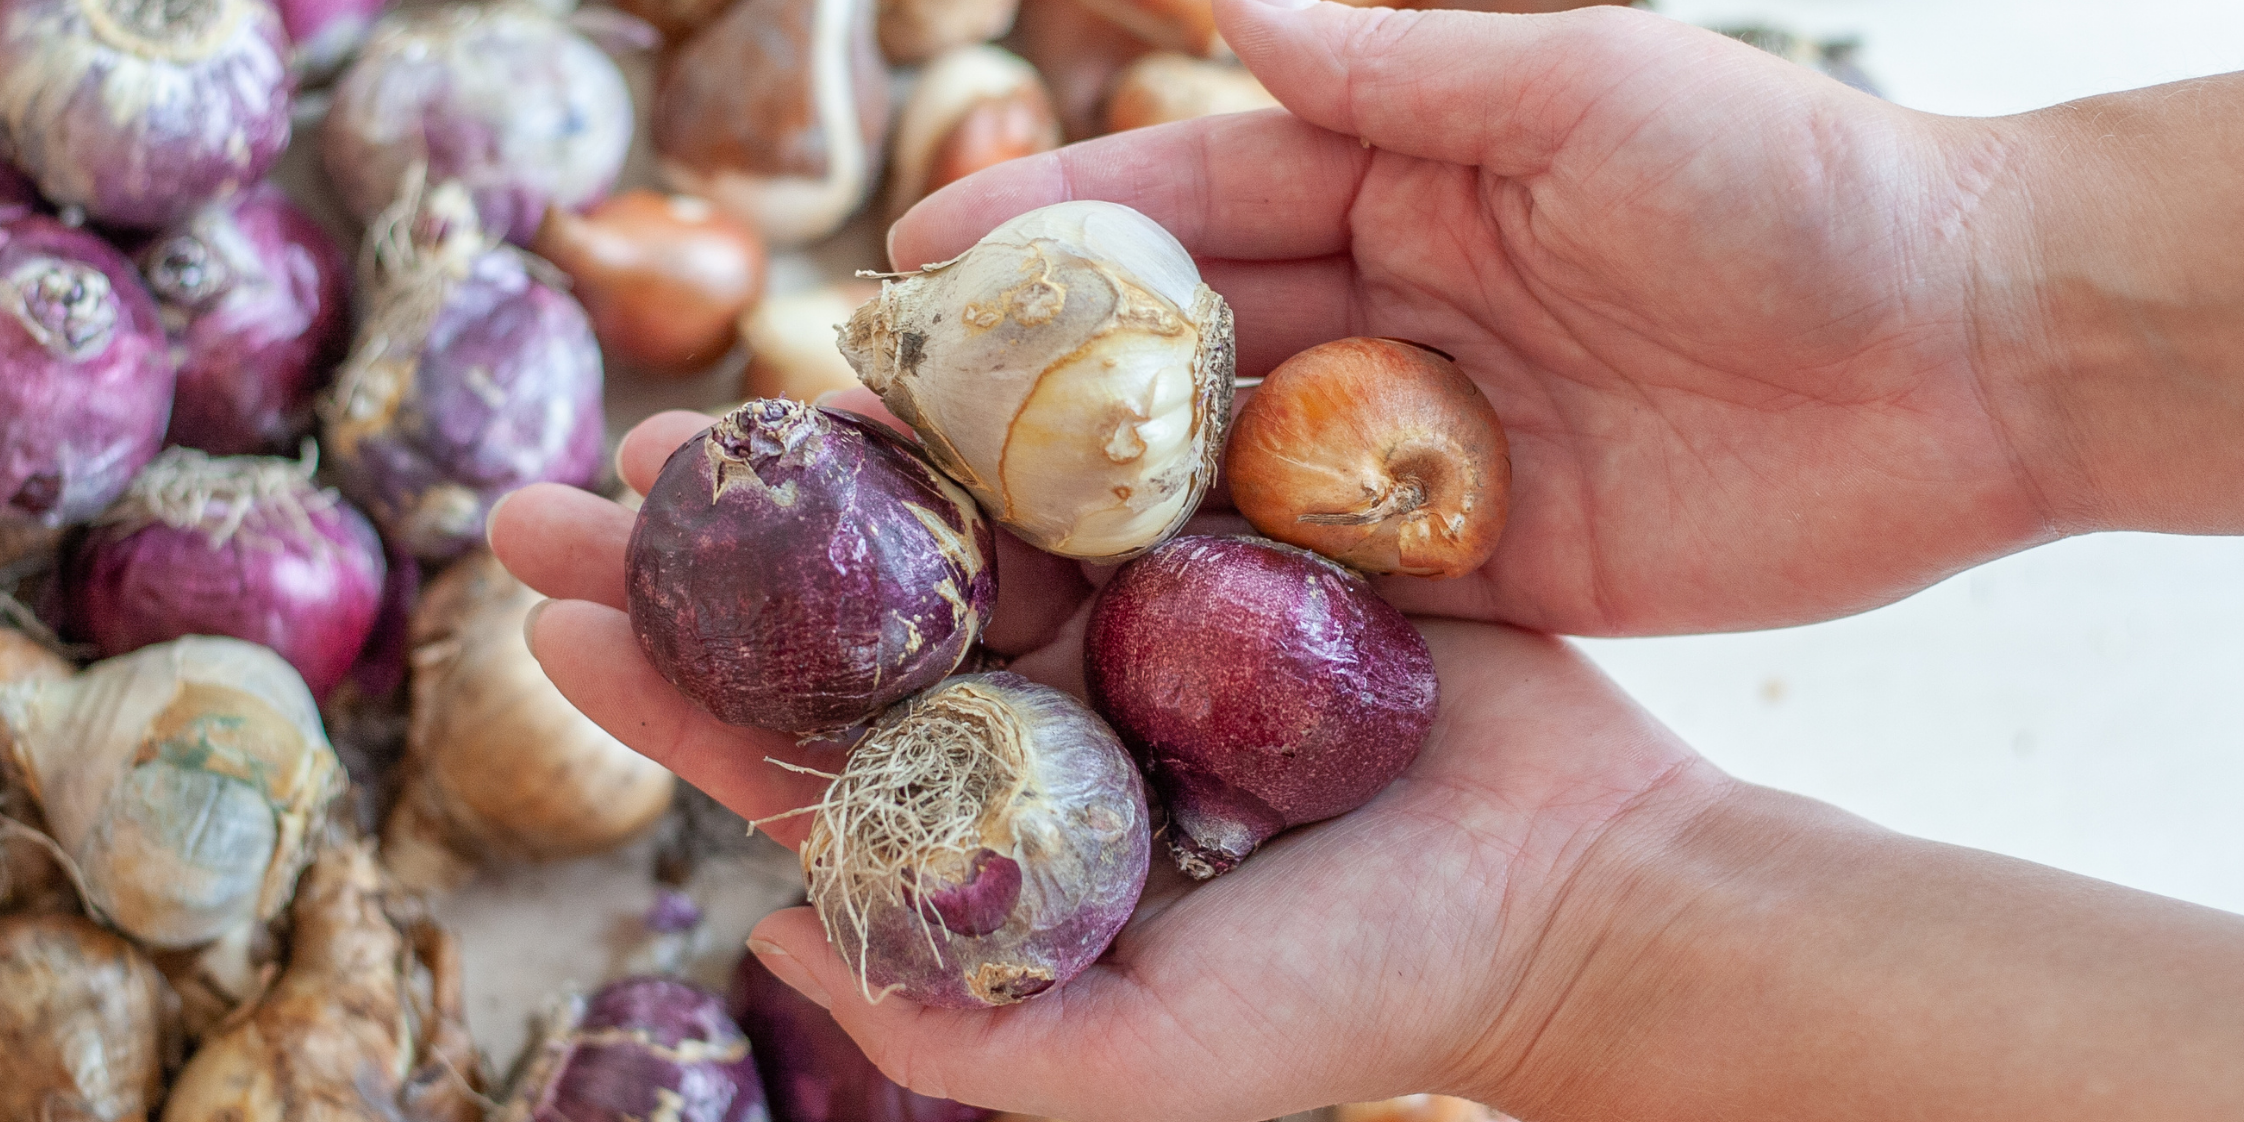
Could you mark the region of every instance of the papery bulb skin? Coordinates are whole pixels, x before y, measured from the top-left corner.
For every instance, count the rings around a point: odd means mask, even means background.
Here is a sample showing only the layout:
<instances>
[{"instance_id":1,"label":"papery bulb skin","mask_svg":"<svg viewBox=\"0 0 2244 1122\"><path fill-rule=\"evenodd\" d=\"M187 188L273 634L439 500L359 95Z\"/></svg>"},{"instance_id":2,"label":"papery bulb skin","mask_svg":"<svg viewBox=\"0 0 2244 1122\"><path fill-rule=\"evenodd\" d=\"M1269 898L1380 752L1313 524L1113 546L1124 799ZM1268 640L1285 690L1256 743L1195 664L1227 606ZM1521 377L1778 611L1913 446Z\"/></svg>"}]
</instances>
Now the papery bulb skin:
<instances>
[{"instance_id":1,"label":"papery bulb skin","mask_svg":"<svg viewBox=\"0 0 2244 1122\"><path fill-rule=\"evenodd\" d=\"M262 457L208 457L192 449L172 448L143 471L123 498L104 514L74 552L64 585L73 631L93 642L105 658L187 635L225 635L266 646L291 663L317 698L323 698L346 677L365 644L381 607L386 571L381 542L365 516L311 480L312 464Z\"/></svg>"},{"instance_id":2,"label":"papery bulb skin","mask_svg":"<svg viewBox=\"0 0 2244 1122\"><path fill-rule=\"evenodd\" d=\"M89 520L116 498L160 448L172 402L176 377L157 308L130 262L94 235L37 215L0 224L0 539L10 530L69 525Z\"/></svg>"},{"instance_id":3,"label":"papery bulb skin","mask_svg":"<svg viewBox=\"0 0 2244 1122\"><path fill-rule=\"evenodd\" d=\"M202 1042L178 1077L165 1104L163 1122L345 1122L402 1119L418 1122L481 1122L487 1102L480 1061L465 1025L462 957L457 939L383 878L370 841L328 842L302 878L293 906L287 965L251 1009L229 1019Z\"/></svg>"},{"instance_id":4,"label":"papery bulb skin","mask_svg":"<svg viewBox=\"0 0 2244 1122\"><path fill-rule=\"evenodd\" d=\"M395 13L380 20L357 57L338 79L320 138L322 159L342 201L361 219L371 219L394 202L414 165L424 165L429 182L460 181L470 190L484 228L518 245L529 244L549 206L580 210L604 197L620 172L630 143L634 119L628 88L617 64L566 24L529 3L515 2L450 4Z\"/></svg>"},{"instance_id":5,"label":"papery bulb skin","mask_svg":"<svg viewBox=\"0 0 2244 1122\"><path fill-rule=\"evenodd\" d=\"M0 916L0 1119L141 1119L163 1096L167 987L153 964L126 940L81 917L72 915Z\"/></svg>"},{"instance_id":6,"label":"papery bulb skin","mask_svg":"<svg viewBox=\"0 0 2244 1122\"><path fill-rule=\"evenodd\" d=\"M78 909L77 892L53 854L31 835L13 832L0 835L0 915L19 912L35 913L72 912ZM60 682L76 674L76 667L51 648L48 639L11 626L11 622L39 626L7 600L0 597L0 690L14 683ZM35 799L18 778L12 781L4 750L0 750L0 813L39 830L42 824Z\"/></svg>"},{"instance_id":7,"label":"papery bulb skin","mask_svg":"<svg viewBox=\"0 0 2244 1122\"><path fill-rule=\"evenodd\" d=\"M774 977L752 953L739 960L727 998L727 1008L749 1038L776 1122L986 1122L994 1112L956 1102L919 1095L886 1078L826 1010Z\"/></svg>"},{"instance_id":8,"label":"papery bulb skin","mask_svg":"<svg viewBox=\"0 0 2244 1122\"><path fill-rule=\"evenodd\" d=\"M19 681L52 681L64 679L75 673L75 667L45 643L7 624L5 605L0 605L0 686Z\"/></svg>"},{"instance_id":9,"label":"papery bulb skin","mask_svg":"<svg viewBox=\"0 0 2244 1122\"><path fill-rule=\"evenodd\" d=\"M831 733L859 723L952 672L987 627L996 595L993 531L968 496L887 427L858 416L783 399L748 401L672 454L642 506L625 555L629 612L642 649L659 672L696 704L728 723L803 733Z\"/></svg>"},{"instance_id":10,"label":"papery bulb skin","mask_svg":"<svg viewBox=\"0 0 2244 1122\"><path fill-rule=\"evenodd\" d=\"M607 852L648 831L669 808L676 781L668 770L620 742L572 705L549 680L524 640L524 623L542 596L508 574L491 553L478 551L450 565L425 587L412 619L412 703L400 795L384 829L383 861L403 886L414 891L449 890L464 884L480 862L548 860Z\"/></svg>"},{"instance_id":11,"label":"papery bulb skin","mask_svg":"<svg viewBox=\"0 0 2244 1122\"><path fill-rule=\"evenodd\" d=\"M330 237L276 186L267 183L201 211L178 226L158 234L139 254L140 268L157 300L178 361L178 382L168 441L220 455L293 452L314 425L314 397L343 355L349 336L350 263Z\"/></svg>"},{"instance_id":12,"label":"papery bulb skin","mask_svg":"<svg viewBox=\"0 0 2244 1122\"><path fill-rule=\"evenodd\" d=\"M908 94L896 129L889 178L889 213L894 220L920 199L950 183L997 163L1057 148L1063 139L1050 97L1034 68L1017 56L996 47L978 43L944 52L928 64Z\"/></svg>"},{"instance_id":13,"label":"papery bulb skin","mask_svg":"<svg viewBox=\"0 0 2244 1122\"><path fill-rule=\"evenodd\" d=\"M1133 557L1171 536L1192 513L1215 473L1233 393L1234 346L1230 308L1202 282L1189 253L1166 231L1138 212L1113 203L1078 201L1040 208L1003 223L960 257L893 281L843 329L840 346L867 386L917 432L935 463L968 489L995 520L1038 549L1068 557L1108 563Z\"/></svg>"},{"instance_id":14,"label":"papery bulb skin","mask_svg":"<svg viewBox=\"0 0 2244 1122\"><path fill-rule=\"evenodd\" d=\"M1444 353L1395 339L1349 338L1321 344L1294 355L1271 372L1235 418L1226 453L1226 481L1237 510L1264 536L1318 552L1364 572L1450 579L1477 571L1492 557L1507 519L1510 477L1507 439L1497 414L1477 385Z\"/></svg>"},{"instance_id":15,"label":"papery bulb skin","mask_svg":"<svg viewBox=\"0 0 2244 1122\"><path fill-rule=\"evenodd\" d=\"M344 783L308 688L288 664L266 648L229 638L193 636L103 660L65 682L0 686L0 742L15 773L29 778L52 837L73 858L85 879L88 903L121 932L152 948L190 948L279 913L307 859L312 830Z\"/></svg>"},{"instance_id":16,"label":"papery bulb skin","mask_svg":"<svg viewBox=\"0 0 2244 1122\"><path fill-rule=\"evenodd\" d=\"M10 0L0 7L0 134L9 155L56 205L80 207L98 223L141 229L161 227L258 182L289 142L290 89L285 32L269 0L182 0L160 4L123 0Z\"/></svg>"},{"instance_id":17,"label":"papery bulb skin","mask_svg":"<svg viewBox=\"0 0 2244 1122\"><path fill-rule=\"evenodd\" d=\"M332 75L364 42L375 22L391 5L393 0L276 0L276 6L292 47L292 67L299 75L315 80Z\"/></svg>"},{"instance_id":18,"label":"papery bulb skin","mask_svg":"<svg viewBox=\"0 0 2244 1122\"><path fill-rule=\"evenodd\" d=\"M522 254L484 238L460 185L447 184L402 202L385 221L368 315L332 392L322 401L322 446L345 494L367 511L388 538L427 560L447 560L482 542L489 511L504 494L539 481L587 487L599 472L603 437L601 354L584 311L570 296L546 282Z\"/></svg>"},{"instance_id":19,"label":"papery bulb skin","mask_svg":"<svg viewBox=\"0 0 2244 1122\"><path fill-rule=\"evenodd\" d=\"M659 1118L687 1122L770 1122L771 1118L749 1041L715 996L683 982L663 977L634 977L614 981L568 1007L575 1023L551 1032L532 1061L532 1068L498 1116L507 1122L625 1122Z\"/></svg>"},{"instance_id":20,"label":"papery bulb skin","mask_svg":"<svg viewBox=\"0 0 2244 1122\"><path fill-rule=\"evenodd\" d=\"M875 180L890 113L888 73L875 45L870 0L741 0L679 47L665 65L650 126L662 173L675 189L708 200L760 230L774 248L794 248L822 239L842 226L866 199Z\"/></svg>"},{"instance_id":21,"label":"papery bulb skin","mask_svg":"<svg viewBox=\"0 0 2244 1122\"><path fill-rule=\"evenodd\" d=\"M1085 671L1092 704L1111 722L1143 766L1169 814L1168 843L1180 868L1201 880L1230 870L1279 830L1348 812L1373 798L1413 761L1436 716L1439 686L1426 640L1360 576L1307 550L1255 538L1188 536L1175 539L1118 571L1094 601L1085 640Z\"/></svg>"},{"instance_id":22,"label":"papery bulb skin","mask_svg":"<svg viewBox=\"0 0 2244 1122\"><path fill-rule=\"evenodd\" d=\"M657 374L686 374L704 369L731 350L740 317L761 297L765 284L766 254L758 232L700 199L635 188L604 201L581 216L559 209L550 210L531 248L571 277L571 293L583 303L598 338L609 353L638 369Z\"/></svg>"},{"instance_id":23,"label":"papery bulb skin","mask_svg":"<svg viewBox=\"0 0 2244 1122\"><path fill-rule=\"evenodd\" d=\"M1012 25L1020 0L879 0L877 7L877 33L882 53L890 63L900 66L924 63L950 50L987 42L1003 36Z\"/></svg>"},{"instance_id":24,"label":"papery bulb skin","mask_svg":"<svg viewBox=\"0 0 2244 1122\"><path fill-rule=\"evenodd\" d=\"M844 770L819 805L801 855L813 906L868 998L888 991L924 1005L978 1008L1017 1003L1065 984L1102 954L1135 907L1145 885L1151 841L1143 783L1119 739L1097 715L1068 695L1007 672L962 675L893 708L853 749Z\"/></svg>"}]
</instances>

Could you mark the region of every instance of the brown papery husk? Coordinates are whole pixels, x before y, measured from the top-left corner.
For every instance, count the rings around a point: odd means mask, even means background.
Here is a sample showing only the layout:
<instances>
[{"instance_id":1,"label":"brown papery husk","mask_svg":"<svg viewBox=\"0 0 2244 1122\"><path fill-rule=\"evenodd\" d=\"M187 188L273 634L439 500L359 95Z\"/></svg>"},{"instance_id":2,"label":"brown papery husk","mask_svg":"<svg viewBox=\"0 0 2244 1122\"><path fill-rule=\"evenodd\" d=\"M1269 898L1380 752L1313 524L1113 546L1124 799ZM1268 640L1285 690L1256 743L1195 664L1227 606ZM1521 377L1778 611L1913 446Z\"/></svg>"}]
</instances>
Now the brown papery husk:
<instances>
[{"instance_id":1,"label":"brown papery husk","mask_svg":"<svg viewBox=\"0 0 2244 1122\"><path fill-rule=\"evenodd\" d=\"M403 885L414 890L445 890L463 884L480 862L554 859L603 852L624 844L654 825L671 803L675 777L593 724L553 686L523 640L523 621L542 597L512 577L490 554L478 552L455 563L424 589L412 623L412 714L399 798L384 833L384 862Z\"/></svg>"},{"instance_id":2,"label":"brown papery husk","mask_svg":"<svg viewBox=\"0 0 2244 1122\"><path fill-rule=\"evenodd\" d=\"M1447 578L1474 572L1492 555L1507 518L1510 481L1508 446L1498 415L1481 391L1447 356L1419 345L1391 339L1350 338L1319 345L1294 356L1270 373L1236 419L1226 455L1226 476L1236 508L1260 533L1368 572Z\"/></svg>"},{"instance_id":3,"label":"brown papery husk","mask_svg":"<svg viewBox=\"0 0 2244 1122\"><path fill-rule=\"evenodd\" d=\"M270 923L247 923L206 945L192 949L151 951L151 958L178 998L180 1028L188 1041L199 1041L256 1003L278 975L285 948Z\"/></svg>"},{"instance_id":4,"label":"brown papery husk","mask_svg":"<svg viewBox=\"0 0 2244 1122\"><path fill-rule=\"evenodd\" d=\"M0 760L0 814L14 824L0 823L0 913L76 911L76 892L51 849L30 833L46 829L32 794L22 781L11 783L5 762ZM34 635L6 626L15 602L0 595L0 687L13 682L62 681L76 672L74 666Z\"/></svg>"},{"instance_id":5,"label":"brown papery husk","mask_svg":"<svg viewBox=\"0 0 2244 1122\"><path fill-rule=\"evenodd\" d=\"M366 1122L404 1117L427 1122L474 1122L483 1116L483 1075L464 1026L461 965L455 940L425 919L384 880L368 842L336 843L320 852L296 894L290 965L249 1015L210 1037L183 1070L164 1109L163 1122Z\"/></svg>"},{"instance_id":6,"label":"brown papery husk","mask_svg":"<svg viewBox=\"0 0 2244 1122\"><path fill-rule=\"evenodd\" d=\"M283 909L306 859L311 828L340 791L343 779L308 690L291 666L267 648L227 637L187 636L100 662L64 681L0 685L0 745L11 780L35 796L51 836L74 864L90 911L147 947L185 948L207 943L248 922L268 920Z\"/></svg>"},{"instance_id":7,"label":"brown papery husk","mask_svg":"<svg viewBox=\"0 0 2244 1122\"><path fill-rule=\"evenodd\" d=\"M0 1119L54 1122L80 1118L124 1122L143 1119L161 1097L170 995L154 966L127 941L78 916L11 916L0 918Z\"/></svg>"},{"instance_id":8,"label":"brown papery husk","mask_svg":"<svg viewBox=\"0 0 2244 1122\"><path fill-rule=\"evenodd\" d=\"M71 677L76 668L47 644L29 634L6 625L5 615L0 615L0 685L18 681L58 681ZM0 604L0 613L4 613L6 607Z\"/></svg>"},{"instance_id":9,"label":"brown papery husk","mask_svg":"<svg viewBox=\"0 0 2244 1122\"><path fill-rule=\"evenodd\" d=\"M78 892L58 854L58 848L47 835L34 798L20 783L11 783L4 768L0 768L0 914L75 914L79 909Z\"/></svg>"}]
</instances>

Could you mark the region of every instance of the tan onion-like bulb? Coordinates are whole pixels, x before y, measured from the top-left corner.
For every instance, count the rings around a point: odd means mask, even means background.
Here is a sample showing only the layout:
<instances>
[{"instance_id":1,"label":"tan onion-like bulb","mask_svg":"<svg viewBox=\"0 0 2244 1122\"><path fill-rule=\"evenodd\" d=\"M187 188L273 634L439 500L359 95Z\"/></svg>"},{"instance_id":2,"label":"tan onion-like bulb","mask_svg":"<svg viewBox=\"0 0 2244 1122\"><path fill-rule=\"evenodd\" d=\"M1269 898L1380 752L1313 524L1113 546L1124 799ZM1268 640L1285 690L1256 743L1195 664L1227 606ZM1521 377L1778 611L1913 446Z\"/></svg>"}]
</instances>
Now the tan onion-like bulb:
<instances>
[{"instance_id":1,"label":"tan onion-like bulb","mask_svg":"<svg viewBox=\"0 0 2244 1122\"><path fill-rule=\"evenodd\" d=\"M180 1074L165 1105L162 1122L288 1122L395 1118L443 1122L476 1122L485 1115L481 1066L465 1025L462 962L456 938L424 917L381 876L369 842L332 845L313 863L296 898L288 966L247 1016L234 1020L205 1041Z\"/></svg>"},{"instance_id":2,"label":"tan onion-like bulb","mask_svg":"<svg viewBox=\"0 0 2244 1122\"><path fill-rule=\"evenodd\" d=\"M418 891L458 887L480 862L538 860L602 853L634 838L657 822L670 804L675 781L670 772L622 744L575 708L549 680L523 640L524 621L541 596L514 578L489 553L476 553L447 568L423 591L412 620L412 715L400 797L385 828L383 860L405 888Z\"/></svg>"},{"instance_id":3,"label":"tan onion-like bulb","mask_svg":"<svg viewBox=\"0 0 2244 1122\"><path fill-rule=\"evenodd\" d=\"M1080 0L1083 4L1159 48L1210 58L1231 57L1232 53L1221 37L1217 28L1211 0Z\"/></svg>"},{"instance_id":4,"label":"tan onion-like bulb","mask_svg":"<svg viewBox=\"0 0 2244 1122\"><path fill-rule=\"evenodd\" d=\"M58 1122L73 1119L140 1120L163 1094L166 996L163 979L146 957L125 940L80 917L68 915L0 917L0 1118Z\"/></svg>"},{"instance_id":5,"label":"tan onion-like bulb","mask_svg":"<svg viewBox=\"0 0 2244 1122\"><path fill-rule=\"evenodd\" d=\"M1235 506L1260 533L1369 572L1454 578L1478 570L1493 552L1507 518L1510 477L1508 444L1497 414L1478 387L1444 353L1393 339L1350 338L1322 344L1295 355L1269 374L1235 419L1226 457L1226 476Z\"/></svg>"},{"instance_id":6,"label":"tan onion-like bulb","mask_svg":"<svg viewBox=\"0 0 2244 1122\"><path fill-rule=\"evenodd\" d=\"M35 835L0 826L0 914L21 911L67 911L75 908L75 890L69 885L65 872ZM37 637L7 625L8 616L20 610L13 601L0 594L0 688L16 682L50 682L68 679L76 669ZM43 827L36 805L29 791L8 781L7 768L0 765L0 813L36 830Z\"/></svg>"},{"instance_id":7,"label":"tan onion-like bulb","mask_svg":"<svg viewBox=\"0 0 2244 1122\"><path fill-rule=\"evenodd\" d=\"M1171 52L1158 52L1141 57L1117 75L1107 95L1104 118L1107 132L1117 132L1203 117L1278 107L1280 103L1246 68L1234 62L1209 61Z\"/></svg>"},{"instance_id":8,"label":"tan onion-like bulb","mask_svg":"<svg viewBox=\"0 0 2244 1122\"><path fill-rule=\"evenodd\" d=\"M74 666L31 635L8 626L0 616L0 686L19 681L60 681L74 673ZM0 603L0 611L5 611L5 605Z\"/></svg>"},{"instance_id":9,"label":"tan onion-like bulb","mask_svg":"<svg viewBox=\"0 0 2244 1122\"><path fill-rule=\"evenodd\" d=\"M1013 24L1019 0L877 0L877 35L882 52L889 62L898 66L924 62L951 49L1000 38Z\"/></svg>"},{"instance_id":10,"label":"tan onion-like bulb","mask_svg":"<svg viewBox=\"0 0 2244 1122\"><path fill-rule=\"evenodd\" d=\"M742 398L785 398L811 403L825 393L859 388L861 384L853 369L834 344L836 333L860 306L879 294L877 283L852 279L789 295L765 299L740 319L739 332L749 358L742 375Z\"/></svg>"},{"instance_id":11,"label":"tan onion-like bulb","mask_svg":"<svg viewBox=\"0 0 2244 1122\"><path fill-rule=\"evenodd\" d=\"M87 886L87 902L119 930L151 947L176 948L206 943L246 923L269 920L285 905L307 858L310 830L344 786L342 769L322 729L319 713L301 677L271 649L234 639L190 636L99 662L67 681L0 686L0 738L11 772L35 795L54 841L74 860Z\"/></svg>"},{"instance_id":12,"label":"tan onion-like bulb","mask_svg":"<svg viewBox=\"0 0 2244 1122\"><path fill-rule=\"evenodd\" d=\"M863 204L879 174L879 158L889 119L889 74L875 44L871 5L864 0L740 0L678 48L666 62L649 124L661 172L672 187L712 202L760 231L773 248L796 248L832 234Z\"/></svg>"},{"instance_id":13,"label":"tan onion-like bulb","mask_svg":"<svg viewBox=\"0 0 2244 1122\"><path fill-rule=\"evenodd\" d=\"M890 281L842 330L841 348L866 385L917 432L934 462L969 490L997 522L1046 552L1093 561L1120 561L1171 537L1191 514L1212 479L1230 409L1234 358L1232 314L1173 236L1136 210L1112 203L1076 200L1031 211L1002 224L960 257Z\"/></svg>"},{"instance_id":14,"label":"tan onion-like bulb","mask_svg":"<svg viewBox=\"0 0 2244 1122\"><path fill-rule=\"evenodd\" d=\"M893 220L934 190L998 163L1050 150L1061 144L1060 128L1050 97L1036 69L1017 55L994 46L978 44L944 52L925 68L906 99L896 128L889 174L889 212Z\"/></svg>"},{"instance_id":15,"label":"tan onion-like bulb","mask_svg":"<svg viewBox=\"0 0 2244 1122\"><path fill-rule=\"evenodd\" d=\"M1023 0L1018 20L1006 43L1036 67L1052 95L1068 139L1077 141L1101 134L1103 128L1103 104L1117 73L1155 47L1076 0Z\"/></svg>"}]
</instances>

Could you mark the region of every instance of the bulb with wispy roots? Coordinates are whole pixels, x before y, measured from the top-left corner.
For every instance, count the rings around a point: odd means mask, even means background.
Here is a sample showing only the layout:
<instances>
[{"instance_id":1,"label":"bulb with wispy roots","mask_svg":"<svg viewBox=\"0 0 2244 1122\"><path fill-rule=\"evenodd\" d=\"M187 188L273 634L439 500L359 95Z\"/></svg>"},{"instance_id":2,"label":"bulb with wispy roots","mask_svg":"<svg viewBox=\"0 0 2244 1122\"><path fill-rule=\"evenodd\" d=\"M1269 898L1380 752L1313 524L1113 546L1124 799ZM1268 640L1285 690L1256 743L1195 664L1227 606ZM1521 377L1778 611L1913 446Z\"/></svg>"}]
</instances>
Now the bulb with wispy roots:
<instances>
[{"instance_id":1,"label":"bulb with wispy roots","mask_svg":"<svg viewBox=\"0 0 2244 1122\"><path fill-rule=\"evenodd\" d=\"M917 432L934 462L971 492L993 519L1044 552L1110 563L1137 555L1173 535L1191 514L1214 475L1233 395L1234 347L1231 310L1200 278L1191 256L1166 230L1130 207L1079 200L1041 208L1003 223L960 257L884 283L880 297L862 307L841 332L840 347L865 384Z\"/></svg>"},{"instance_id":2,"label":"bulb with wispy roots","mask_svg":"<svg viewBox=\"0 0 2244 1122\"><path fill-rule=\"evenodd\" d=\"M1070 696L1007 672L959 676L891 710L852 752L848 764L813 812L812 832L801 852L812 900L832 941L871 1000L894 993L927 1006L974 1008L1011 1004L1047 991L1078 975L1102 953L1131 914L1143 889L1150 852L1149 817L1142 780L1118 738L1094 713Z\"/></svg>"}]
</instances>

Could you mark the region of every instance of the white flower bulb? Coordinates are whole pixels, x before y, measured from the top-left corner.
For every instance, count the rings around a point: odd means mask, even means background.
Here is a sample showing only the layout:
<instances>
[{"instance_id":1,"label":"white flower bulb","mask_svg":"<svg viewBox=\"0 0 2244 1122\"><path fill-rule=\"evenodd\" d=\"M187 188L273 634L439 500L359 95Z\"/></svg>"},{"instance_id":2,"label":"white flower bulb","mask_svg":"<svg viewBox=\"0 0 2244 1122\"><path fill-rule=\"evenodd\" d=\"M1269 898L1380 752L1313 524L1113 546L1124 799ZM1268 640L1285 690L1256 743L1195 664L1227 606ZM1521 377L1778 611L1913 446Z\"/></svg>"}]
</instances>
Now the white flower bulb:
<instances>
[{"instance_id":1,"label":"white flower bulb","mask_svg":"<svg viewBox=\"0 0 2244 1122\"><path fill-rule=\"evenodd\" d=\"M1064 556L1103 561L1123 560L1163 541L1181 527L1214 476L1232 396L1233 340L1230 310L1200 279L1191 257L1170 233L1132 209L1109 202L1077 201L1041 208L1004 223L957 259L893 280L842 329L841 348L863 381L917 431L935 462L970 490L995 519L1038 548Z\"/></svg>"}]
</instances>

